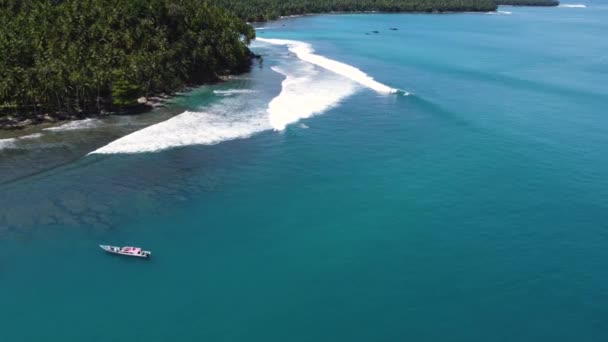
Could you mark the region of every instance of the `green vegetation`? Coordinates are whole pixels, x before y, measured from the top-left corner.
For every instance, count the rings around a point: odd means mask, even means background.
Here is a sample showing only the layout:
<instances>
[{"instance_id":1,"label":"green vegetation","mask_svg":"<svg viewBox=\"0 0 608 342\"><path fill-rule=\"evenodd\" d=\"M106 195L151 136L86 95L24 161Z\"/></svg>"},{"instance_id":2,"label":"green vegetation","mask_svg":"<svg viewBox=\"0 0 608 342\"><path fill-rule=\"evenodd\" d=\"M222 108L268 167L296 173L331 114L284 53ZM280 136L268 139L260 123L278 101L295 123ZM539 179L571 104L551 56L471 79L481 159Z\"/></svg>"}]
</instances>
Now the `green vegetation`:
<instances>
[{"instance_id":1,"label":"green vegetation","mask_svg":"<svg viewBox=\"0 0 608 342\"><path fill-rule=\"evenodd\" d=\"M557 6L559 5L559 1L555 0L493 0L495 1L497 5L502 5L523 6Z\"/></svg>"},{"instance_id":2,"label":"green vegetation","mask_svg":"<svg viewBox=\"0 0 608 342\"><path fill-rule=\"evenodd\" d=\"M201 0L0 0L0 116L14 112L22 117L43 113L93 113L130 107L137 103L138 97L173 91L187 84L195 84L215 80L219 76L248 70L251 54L247 46L256 34L249 25L223 9Z\"/></svg>"},{"instance_id":3,"label":"green vegetation","mask_svg":"<svg viewBox=\"0 0 608 342\"><path fill-rule=\"evenodd\" d=\"M344 12L370 11L391 12L414 12L481 11L485 12L496 10L496 5L493 0L210 0L213 2L231 11L240 17L250 22L256 22L272 20L282 16L311 13Z\"/></svg>"}]
</instances>

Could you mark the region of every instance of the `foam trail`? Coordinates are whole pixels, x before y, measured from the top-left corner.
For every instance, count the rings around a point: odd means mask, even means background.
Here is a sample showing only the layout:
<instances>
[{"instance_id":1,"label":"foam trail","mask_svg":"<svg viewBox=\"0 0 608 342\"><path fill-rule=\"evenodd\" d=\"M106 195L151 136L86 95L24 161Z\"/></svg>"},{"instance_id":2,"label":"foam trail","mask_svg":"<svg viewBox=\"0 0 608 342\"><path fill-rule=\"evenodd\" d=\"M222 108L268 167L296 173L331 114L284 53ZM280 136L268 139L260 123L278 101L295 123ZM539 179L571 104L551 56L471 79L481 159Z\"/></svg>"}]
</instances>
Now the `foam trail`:
<instances>
[{"instance_id":1,"label":"foam trail","mask_svg":"<svg viewBox=\"0 0 608 342\"><path fill-rule=\"evenodd\" d=\"M584 4L561 4L557 6L563 8L585 8L588 7Z\"/></svg>"},{"instance_id":2,"label":"foam trail","mask_svg":"<svg viewBox=\"0 0 608 342\"><path fill-rule=\"evenodd\" d=\"M487 12L484 14L492 15L496 15L501 14L506 15L510 15L513 13L509 11L493 11L491 12Z\"/></svg>"},{"instance_id":3,"label":"foam trail","mask_svg":"<svg viewBox=\"0 0 608 342\"><path fill-rule=\"evenodd\" d=\"M101 121L97 119L92 119L88 119L80 120L69 122L65 124L59 126L47 128L43 129L46 131L56 131L54 132L65 131L95 128Z\"/></svg>"},{"instance_id":4,"label":"foam trail","mask_svg":"<svg viewBox=\"0 0 608 342\"><path fill-rule=\"evenodd\" d=\"M32 134L20 137L20 139L34 139L42 137L42 133L34 133Z\"/></svg>"},{"instance_id":5,"label":"foam trail","mask_svg":"<svg viewBox=\"0 0 608 342\"><path fill-rule=\"evenodd\" d=\"M364 86L381 93L396 93L398 90L378 82L368 75L356 68L347 64L326 58L326 57L314 54L314 50L310 44L299 41L276 39L255 38L259 41L275 45L286 45L290 51L296 54L298 58L304 61L321 67L348 78Z\"/></svg>"},{"instance_id":6,"label":"foam trail","mask_svg":"<svg viewBox=\"0 0 608 342\"><path fill-rule=\"evenodd\" d=\"M278 67L272 67L271 69L282 74L286 77L282 84L281 93L270 102L267 109L269 122L273 129L278 130L283 130L287 125L323 112L335 106L344 98L351 95L356 91L356 87L355 83L332 74L326 76L321 74L320 70L316 70L311 65L303 64L301 68L294 68L292 66L288 72Z\"/></svg>"},{"instance_id":7,"label":"foam trail","mask_svg":"<svg viewBox=\"0 0 608 342\"><path fill-rule=\"evenodd\" d=\"M243 94L254 93L257 91L250 89L230 89L226 90L214 90L213 93L220 96L229 96L239 94Z\"/></svg>"},{"instance_id":8,"label":"foam trail","mask_svg":"<svg viewBox=\"0 0 608 342\"><path fill-rule=\"evenodd\" d=\"M6 139L0 139L0 150L11 148L15 148L15 144L16 140L15 138L10 138Z\"/></svg>"},{"instance_id":9,"label":"foam trail","mask_svg":"<svg viewBox=\"0 0 608 342\"><path fill-rule=\"evenodd\" d=\"M36 139L42 137L42 133L33 133L33 134L17 137L16 138L0 139L0 150L5 149L17 149L17 143L21 141L28 140Z\"/></svg>"}]
</instances>

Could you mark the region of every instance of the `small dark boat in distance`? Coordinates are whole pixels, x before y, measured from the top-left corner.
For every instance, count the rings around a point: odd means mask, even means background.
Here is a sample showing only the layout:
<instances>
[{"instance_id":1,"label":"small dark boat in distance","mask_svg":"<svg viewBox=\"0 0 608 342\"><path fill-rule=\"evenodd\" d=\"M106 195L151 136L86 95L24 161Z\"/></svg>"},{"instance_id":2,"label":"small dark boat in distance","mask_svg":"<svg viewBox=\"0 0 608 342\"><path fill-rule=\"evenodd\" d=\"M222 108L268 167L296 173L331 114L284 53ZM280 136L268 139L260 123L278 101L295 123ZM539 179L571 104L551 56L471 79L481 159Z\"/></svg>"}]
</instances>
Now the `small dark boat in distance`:
<instances>
[{"instance_id":1,"label":"small dark boat in distance","mask_svg":"<svg viewBox=\"0 0 608 342\"><path fill-rule=\"evenodd\" d=\"M102 249L108 252L113 254L117 254L127 256L137 257L144 258L149 258L151 254L151 251L145 251L138 247L132 247L128 246L124 247L120 247L107 245L99 245Z\"/></svg>"}]
</instances>

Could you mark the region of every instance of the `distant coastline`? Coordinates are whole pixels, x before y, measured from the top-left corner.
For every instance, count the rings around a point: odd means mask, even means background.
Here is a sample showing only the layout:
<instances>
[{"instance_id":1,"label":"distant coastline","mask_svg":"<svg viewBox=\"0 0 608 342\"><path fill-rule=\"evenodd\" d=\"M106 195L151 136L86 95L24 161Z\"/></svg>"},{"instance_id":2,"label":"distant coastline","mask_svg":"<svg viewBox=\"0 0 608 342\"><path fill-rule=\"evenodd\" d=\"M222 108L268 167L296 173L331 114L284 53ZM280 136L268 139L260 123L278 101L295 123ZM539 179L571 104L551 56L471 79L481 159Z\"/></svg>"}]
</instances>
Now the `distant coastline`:
<instances>
[{"instance_id":1,"label":"distant coastline","mask_svg":"<svg viewBox=\"0 0 608 342\"><path fill-rule=\"evenodd\" d=\"M487 12L496 11L500 5L521 6L558 6L560 1L554 0L461 0L457 1L451 0L387 0L380 2L368 0L361 0L357 1L345 0L338 2L330 0L295 0L291 1L277 0L212 0L215 4L228 9L243 20L253 23L259 23L271 21L282 18L295 16L334 13L454 13L477 12Z\"/></svg>"}]
</instances>

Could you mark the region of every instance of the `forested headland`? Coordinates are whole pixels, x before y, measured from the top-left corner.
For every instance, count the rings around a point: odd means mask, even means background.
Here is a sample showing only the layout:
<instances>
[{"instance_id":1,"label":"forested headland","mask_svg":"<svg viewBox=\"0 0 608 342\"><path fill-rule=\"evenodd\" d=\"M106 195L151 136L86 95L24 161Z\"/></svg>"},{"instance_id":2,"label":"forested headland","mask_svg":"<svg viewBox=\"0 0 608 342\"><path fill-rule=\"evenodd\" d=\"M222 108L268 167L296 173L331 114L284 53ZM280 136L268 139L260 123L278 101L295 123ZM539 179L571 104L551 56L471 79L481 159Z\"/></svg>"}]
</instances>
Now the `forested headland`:
<instances>
[{"instance_id":1,"label":"forested headland","mask_svg":"<svg viewBox=\"0 0 608 342\"><path fill-rule=\"evenodd\" d=\"M247 70L251 59L248 43L256 36L253 28L229 12L206 1L195 0L0 0L0 116L37 117L42 114L63 113L73 115L117 110L135 105L139 97L174 91L188 84L197 84L214 80L223 75L237 73Z\"/></svg>"}]
</instances>

